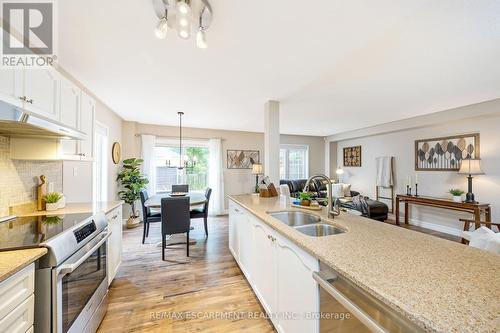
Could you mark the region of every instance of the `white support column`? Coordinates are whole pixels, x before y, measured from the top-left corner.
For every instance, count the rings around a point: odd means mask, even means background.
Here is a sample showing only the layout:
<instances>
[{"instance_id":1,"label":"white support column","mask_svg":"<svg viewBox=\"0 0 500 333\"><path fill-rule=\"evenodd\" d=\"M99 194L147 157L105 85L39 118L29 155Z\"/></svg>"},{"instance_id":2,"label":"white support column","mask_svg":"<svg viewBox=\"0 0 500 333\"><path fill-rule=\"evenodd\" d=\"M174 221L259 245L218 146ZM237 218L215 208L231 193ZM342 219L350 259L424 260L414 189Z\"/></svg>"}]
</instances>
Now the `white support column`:
<instances>
[{"instance_id":1,"label":"white support column","mask_svg":"<svg viewBox=\"0 0 500 333\"><path fill-rule=\"evenodd\" d=\"M324 174L329 177L331 177L330 170L331 170L330 163L331 163L330 156L330 143L327 137L325 137L324 140L325 141L324 146Z\"/></svg>"},{"instance_id":2,"label":"white support column","mask_svg":"<svg viewBox=\"0 0 500 333\"><path fill-rule=\"evenodd\" d=\"M271 100L265 103L264 122L265 126L264 127L264 169L265 175L269 177L276 187L278 187L280 178L279 169L280 138L279 119L279 102Z\"/></svg>"}]
</instances>

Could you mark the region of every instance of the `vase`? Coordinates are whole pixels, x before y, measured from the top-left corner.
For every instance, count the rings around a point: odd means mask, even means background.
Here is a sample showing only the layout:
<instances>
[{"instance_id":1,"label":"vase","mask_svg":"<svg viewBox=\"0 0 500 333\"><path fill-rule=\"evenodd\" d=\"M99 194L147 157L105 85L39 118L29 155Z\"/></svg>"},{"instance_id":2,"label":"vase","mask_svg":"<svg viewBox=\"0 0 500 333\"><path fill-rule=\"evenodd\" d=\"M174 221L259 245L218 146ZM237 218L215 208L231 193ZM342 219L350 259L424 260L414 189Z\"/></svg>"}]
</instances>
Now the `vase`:
<instances>
[{"instance_id":1,"label":"vase","mask_svg":"<svg viewBox=\"0 0 500 333\"><path fill-rule=\"evenodd\" d=\"M130 216L127 221L126 223L126 227L127 229L131 229L135 228L139 226L141 222L140 216Z\"/></svg>"},{"instance_id":2,"label":"vase","mask_svg":"<svg viewBox=\"0 0 500 333\"><path fill-rule=\"evenodd\" d=\"M55 203L46 203L46 211L54 211L58 209L59 207L59 203L57 202Z\"/></svg>"},{"instance_id":3,"label":"vase","mask_svg":"<svg viewBox=\"0 0 500 333\"><path fill-rule=\"evenodd\" d=\"M453 201L459 203L463 202L462 201L462 197L460 196L453 196Z\"/></svg>"},{"instance_id":4,"label":"vase","mask_svg":"<svg viewBox=\"0 0 500 333\"><path fill-rule=\"evenodd\" d=\"M305 206L310 206L311 202L310 200L301 200L300 205Z\"/></svg>"}]
</instances>

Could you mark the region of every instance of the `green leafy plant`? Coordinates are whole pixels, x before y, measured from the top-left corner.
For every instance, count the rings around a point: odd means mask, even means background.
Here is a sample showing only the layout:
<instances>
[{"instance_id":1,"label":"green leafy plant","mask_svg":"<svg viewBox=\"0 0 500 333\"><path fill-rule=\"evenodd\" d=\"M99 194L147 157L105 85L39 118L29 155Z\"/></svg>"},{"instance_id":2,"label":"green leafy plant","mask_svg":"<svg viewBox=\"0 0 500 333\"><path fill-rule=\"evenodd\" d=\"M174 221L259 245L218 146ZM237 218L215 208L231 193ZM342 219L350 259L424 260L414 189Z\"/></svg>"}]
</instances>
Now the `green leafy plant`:
<instances>
[{"instance_id":1,"label":"green leafy plant","mask_svg":"<svg viewBox=\"0 0 500 333\"><path fill-rule=\"evenodd\" d=\"M54 225L60 223L62 220L62 218L58 216L47 216L42 220L42 224L43 223L47 225Z\"/></svg>"},{"instance_id":2,"label":"green leafy plant","mask_svg":"<svg viewBox=\"0 0 500 333\"><path fill-rule=\"evenodd\" d=\"M141 174L140 170L140 166L144 161L141 159L131 158L123 161L123 166L117 177L117 181L118 181L122 189L118 193L120 198L126 203L130 205L132 209L132 213L133 217L138 217L134 214L136 214L135 205L136 201L140 198L140 191L146 188L149 181L145 176Z\"/></svg>"},{"instance_id":3,"label":"green leafy plant","mask_svg":"<svg viewBox=\"0 0 500 333\"><path fill-rule=\"evenodd\" d=\"M451 194L454 196L460 196L465 193L463 190L457 189L450 189L449 192Z\"/></svg>"},{"instance_id":4,"label":"green leafy plant","mask_svg":"<svg viewBox=\"0 0 500 333\"><path fill-rule=\"evenodd\" d=\"M306 192L300 192L299 195L299 199L302 201L310 201L311 199L311 194Z\"/></svg>"},{"instance_id":5,"label":"green leafy plant","mask_svg":"<svg viewBox=\"0 0 500 333\"><path fill-rule=\"evenodd\" d=\"M60 193L56 192L49 192L43 197L46 203L57 203L62 197L62 195Z\"/></svg>"}]
</instances>

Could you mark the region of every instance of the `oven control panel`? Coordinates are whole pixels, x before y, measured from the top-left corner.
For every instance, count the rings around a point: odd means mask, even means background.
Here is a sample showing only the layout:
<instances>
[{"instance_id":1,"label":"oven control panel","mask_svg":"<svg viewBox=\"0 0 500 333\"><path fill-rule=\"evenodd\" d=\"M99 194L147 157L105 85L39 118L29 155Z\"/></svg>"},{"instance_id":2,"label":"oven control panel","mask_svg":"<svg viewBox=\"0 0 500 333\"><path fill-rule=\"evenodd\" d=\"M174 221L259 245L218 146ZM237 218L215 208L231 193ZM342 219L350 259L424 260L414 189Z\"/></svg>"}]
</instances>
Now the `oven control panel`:
<instances>
[{"instance_id":1,"label":"oven control panel","mask_svg":"<svg viewBox=\"0 0 500 333\"><path fill-rule=\"evenodd\" d=\"M79 243L90 235L97 230L96 225L94 220L92 220L92 222L74 231L74 234L78 243Z\"/></svg>"}]
</instances>

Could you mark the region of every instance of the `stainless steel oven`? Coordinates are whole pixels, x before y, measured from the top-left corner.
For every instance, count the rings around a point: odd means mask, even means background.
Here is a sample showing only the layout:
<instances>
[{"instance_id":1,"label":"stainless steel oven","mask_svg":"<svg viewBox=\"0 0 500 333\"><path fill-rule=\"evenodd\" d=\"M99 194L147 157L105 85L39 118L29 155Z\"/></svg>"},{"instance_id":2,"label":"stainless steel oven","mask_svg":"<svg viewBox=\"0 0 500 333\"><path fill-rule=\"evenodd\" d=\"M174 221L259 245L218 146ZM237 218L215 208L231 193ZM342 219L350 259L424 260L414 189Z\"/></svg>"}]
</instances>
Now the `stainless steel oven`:
<instances>
[{"instance_id":1,"label":"stainless steel oven","mask_svg":"<svg viewBox=\"0 0 500 333\"><path fill-rule=\"evenodd\" d=\"M318 282L320 289L320 310L321 314L320 325L320 333L333 332L339 333L346 332L366 333L371 332L383 333L392 332L396 333L416 332L414 333L424 332L424 330L391 308L336 272L321 262L320 267L320 272L314 272L313 277Z\"/></svg>"},{"instance_id":2,"label":"stainless steel oven","mask_svg":"<svg viewBox=\"0 0 500 333\"><path fill-rule=\"evenodd\" d=\"M103 316L95 311L101 307L101 302L107 302L108 279L107 274L107 241L109 234L106 230L59 266L53 269L52 288L56 302L52 303L53 321L57 323L57 328L56 332L83 332L94 331L91 329L87 329L87 325L96 325L96 330ZM95 314L97 317L93 318Z\"/></svg>"},{"instance_id":3,"label":"stainless steel oven","mask_svg":"<svg viewBox=\"0 0 500 333\"><path fill-rule=\"evenodd\" d=\"M40 260L40 266L36 271L36 278L35 333L81 333L95 332L103 318L107 309L108 295L108 278L107 243L110 235L105 218L98 216L78 225L69 232L64 240L64 233L59 240L45 244L49 249L49 256ZM62 250L69 248L77 249L71 252Z\"/></svg>"}]
</instances>

